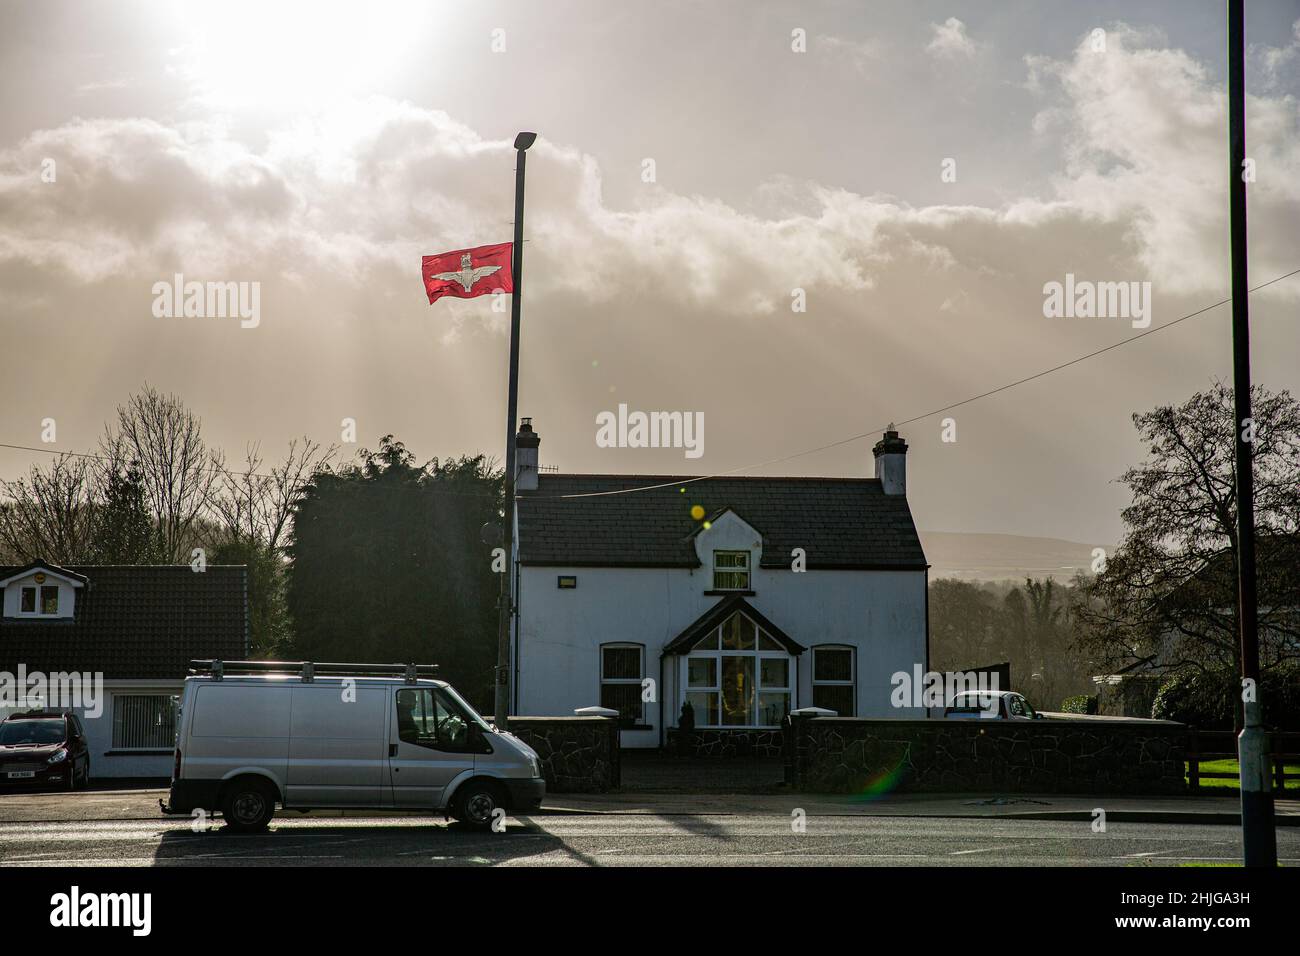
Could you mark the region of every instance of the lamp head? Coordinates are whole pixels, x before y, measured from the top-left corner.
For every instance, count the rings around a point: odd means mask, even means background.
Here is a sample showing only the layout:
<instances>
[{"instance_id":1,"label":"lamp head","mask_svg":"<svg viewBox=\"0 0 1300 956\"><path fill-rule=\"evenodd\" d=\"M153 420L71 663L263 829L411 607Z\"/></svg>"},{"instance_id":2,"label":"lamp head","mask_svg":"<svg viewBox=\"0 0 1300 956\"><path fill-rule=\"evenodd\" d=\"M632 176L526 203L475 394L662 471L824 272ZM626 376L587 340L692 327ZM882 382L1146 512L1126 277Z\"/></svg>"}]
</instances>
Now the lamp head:
<instances>
[{"instance_id":1,"label":"lamp head","mask_svg":"<svg viewBox=\"0 0 1300 956\"><path fill-rule=\"evenodd\" d=\"M522 151L526 150L532 146L536 139L537 134L534 132L519 132L514 143L514 149Z\"/></svg>"}]
</instances>

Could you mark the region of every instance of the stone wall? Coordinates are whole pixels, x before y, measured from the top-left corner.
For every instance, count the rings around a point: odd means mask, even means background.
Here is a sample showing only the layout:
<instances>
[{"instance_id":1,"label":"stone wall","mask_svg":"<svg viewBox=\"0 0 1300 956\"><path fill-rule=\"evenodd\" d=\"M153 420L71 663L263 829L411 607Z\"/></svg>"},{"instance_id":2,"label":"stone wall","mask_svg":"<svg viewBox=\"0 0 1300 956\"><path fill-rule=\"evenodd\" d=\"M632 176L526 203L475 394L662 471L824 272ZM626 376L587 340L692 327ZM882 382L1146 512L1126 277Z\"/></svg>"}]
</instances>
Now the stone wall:
<instances>
[{"instance_id":1,"label":"stone wall","mask_svg":"<svg viewBox=\"0 0 1300 956\"><path fill-rule=\"evenodd\" d=\"M1186 726L1171 722L1078 717L1029 721L991 720L796 718L793 723L787 778L799 791L846 793L889 791L1067 793L1177 794L1185 792L1183 759L1186 751Z\"/></svg>"},{"instance_id":2,"label":"stone wall","mask_svg":"<svg viewBox=\"0 0 1300 956\"><path fill-rule=\"evenodd\" d=\"M603 792L620 786L619 731L616 719L605 717L541 717L511 716L508 730L537 752L541 762L548 793L578 793Z\"/></svg>"},{"instance_id":3,"label":"stone wall","mask_svg":"<svg viewBox=\"0 0 1300 956\"><path fill-rule=\"evenodd\" d=\"M692 734L686 750L692 756L723 757L739 756L744 757L781 757L784 751L783 744L784 734L782 730L733 730L697 729ZM680 752L678 748L681 730L677 728L668 728L668 751L674 753Z\"/></svg>"}]
</instances>

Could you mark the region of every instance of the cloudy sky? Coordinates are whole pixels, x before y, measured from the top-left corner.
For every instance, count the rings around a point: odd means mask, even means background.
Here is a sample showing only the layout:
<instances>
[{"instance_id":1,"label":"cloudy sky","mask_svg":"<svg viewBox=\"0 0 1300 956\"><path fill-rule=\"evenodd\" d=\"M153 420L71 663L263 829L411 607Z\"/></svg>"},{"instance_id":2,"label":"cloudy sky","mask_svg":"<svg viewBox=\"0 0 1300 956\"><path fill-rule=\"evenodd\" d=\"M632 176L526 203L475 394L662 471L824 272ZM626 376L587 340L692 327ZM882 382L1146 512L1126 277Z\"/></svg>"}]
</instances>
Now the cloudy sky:
<instances>
[{"instance_id":1,"label":"cloudy sky","mask_svg":"<svg viewBox=\"0 0 1300 956\"><path fill-rule=\"evenodd\" d=\"M75 3L55 1L0 7L0 316L4 322L0 442L41 446L42 419L55 418L58 450L90 450L113 407L144 382L178 394L203 418L208 439L237 458L250 440L272 455L297 434L337 442L342 418L355 418L362 446L393 432L421 457L502 451L507 325L488 297L427 303L420 280L420 255L511 239L514 132L538 130L529 165L520 413L535 417L543 462L566 471L871 475L871 437L761 468L755 466L914 417L1137 334L1127 318L1044 318L1043 284L1066 278L1151 283L1154 327L1228 296L1224 4L1220 2L746 3ZM1230 376L1229 309L1223 307L1088 362L956 410L957 442L941 442L941 414L907 425L910 499L922 529L1013 533L1112 543L1127 494L1113 479L1143 454L1128 416ZM1300 2L1249 4L1248 151L1257 172L1249 193L1252 285L1300 267ZM1300 390L1300 275L1252 295L1255 379L1269 387ZM597 448L595 416L618 406L704 413L706 452ZM188 280L260 282L260 321L154 317L152 285L178 272ZM0 477L14 477L45 456L0 448ZM793 289L803 289L807 311L792 311Z\"/></svg>"}]
</instances>

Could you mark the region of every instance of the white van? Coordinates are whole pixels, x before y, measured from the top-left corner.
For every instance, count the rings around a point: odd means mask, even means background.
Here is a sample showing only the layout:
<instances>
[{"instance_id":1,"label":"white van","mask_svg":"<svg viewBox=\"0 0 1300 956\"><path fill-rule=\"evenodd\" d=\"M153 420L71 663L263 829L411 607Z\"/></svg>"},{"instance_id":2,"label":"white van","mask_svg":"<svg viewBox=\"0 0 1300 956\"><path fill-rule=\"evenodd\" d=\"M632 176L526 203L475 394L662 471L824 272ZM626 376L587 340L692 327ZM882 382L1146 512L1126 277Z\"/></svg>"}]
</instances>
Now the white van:
<instances>
[{"instance_id":1,"label":"white van","mask_svg":"<svg viewBox=\"0 0 1300 956\"><path fill-rule=\"evenodd\" d=\"M490 725L444 681L423 677L437 668L412 665L360 665L251 661L193 661L180 698L173 774L166 812L180 814L200 808L220 811L232 831L255 831L266 827L278 802L284 809L362 808L440 811L474 827L489 828L498 811L526 811L538 808L546 790L537 754L517 738Z\"/></svg>"}]
</instances>

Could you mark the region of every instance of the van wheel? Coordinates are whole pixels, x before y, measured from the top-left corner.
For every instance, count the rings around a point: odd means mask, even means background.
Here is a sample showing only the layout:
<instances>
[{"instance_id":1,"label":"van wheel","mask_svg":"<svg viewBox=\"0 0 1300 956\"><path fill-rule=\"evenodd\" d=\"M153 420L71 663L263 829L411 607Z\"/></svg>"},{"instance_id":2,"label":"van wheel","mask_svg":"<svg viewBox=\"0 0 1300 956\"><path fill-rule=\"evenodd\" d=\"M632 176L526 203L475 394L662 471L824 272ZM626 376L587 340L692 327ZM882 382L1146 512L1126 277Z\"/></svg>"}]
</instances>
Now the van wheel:
<instances>
[{"instance_id":1,"label":"van wheel","mask_svg":"<svg viewBox=\"0 0 1300 956\"><path fill-rule=\"evenodd\" d=\"M455 795L451 809L452 816L461 823L483 830L491 829L496 810L505 808L505 801L501 788L490 780L471 780L460 788Z\"/></svg>"},{"instance_id":2,"label":"van wheel","mask_svg":"<svg viewBox=\"0 0 1300 956\"><path fill-rule=\"evenodd\" d=\"M221 807L227 828L236 833L257 832L266 828L274 813L274 796L267 785L255 779L244 779L235 781L228 785L223 796Z\"/></svg>"}]
</instances>

